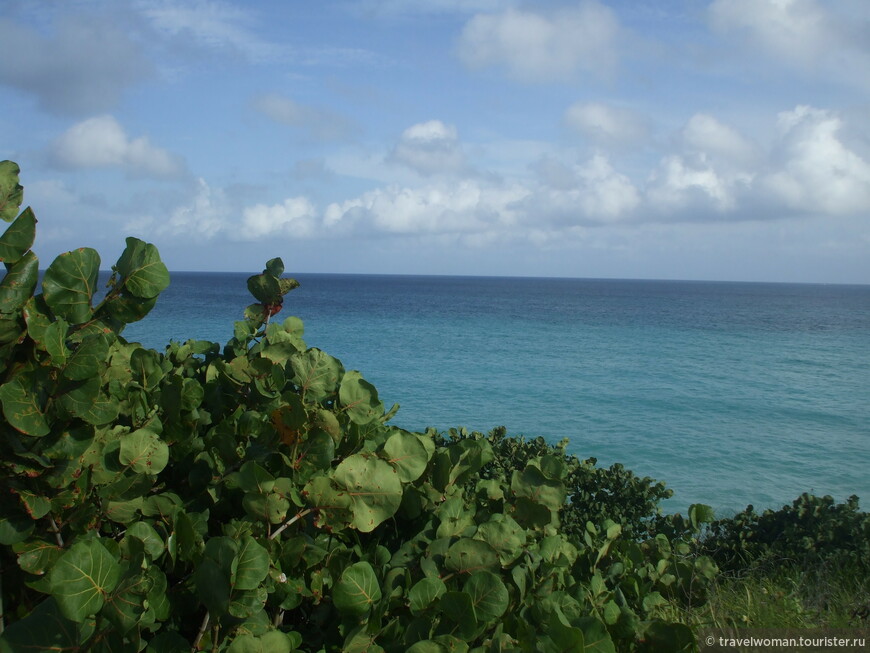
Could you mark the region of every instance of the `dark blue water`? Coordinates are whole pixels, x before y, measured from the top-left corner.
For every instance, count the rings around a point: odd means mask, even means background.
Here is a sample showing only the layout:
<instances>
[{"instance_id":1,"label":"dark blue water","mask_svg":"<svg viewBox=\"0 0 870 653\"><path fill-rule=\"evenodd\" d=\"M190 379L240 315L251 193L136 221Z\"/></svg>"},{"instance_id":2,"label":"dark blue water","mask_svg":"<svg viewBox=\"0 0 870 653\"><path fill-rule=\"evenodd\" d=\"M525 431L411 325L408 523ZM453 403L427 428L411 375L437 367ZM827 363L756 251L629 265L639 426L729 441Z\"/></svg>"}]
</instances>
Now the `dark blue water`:
<instances>
[{"instance_id":1,"label":"dark blue water","mask_svg":"<svg viewBox=\"0 0 870 653\"><path fill-rule=\"evenodd\" d=\"M295 314L305 321L307 342L341 359L347 369L359 369L378 389L385 404L402 404L394 423L406 428L465 426L478 431L505 424L511 433L570 440L572 453L608 464L619 461L640 474L664 480L677 494L666 507L677 511L698 500L726 513L746 506L777 507L807 490L842 500L854 493L870 502L870 286L597 280L331 275L297 275L303 286L288 295L281 317ZM176 273L151 316L127 328L126 337L160 349L169 340L203 339L225 342L250 299L243 274Z\"/></svg>"}]
</instances>

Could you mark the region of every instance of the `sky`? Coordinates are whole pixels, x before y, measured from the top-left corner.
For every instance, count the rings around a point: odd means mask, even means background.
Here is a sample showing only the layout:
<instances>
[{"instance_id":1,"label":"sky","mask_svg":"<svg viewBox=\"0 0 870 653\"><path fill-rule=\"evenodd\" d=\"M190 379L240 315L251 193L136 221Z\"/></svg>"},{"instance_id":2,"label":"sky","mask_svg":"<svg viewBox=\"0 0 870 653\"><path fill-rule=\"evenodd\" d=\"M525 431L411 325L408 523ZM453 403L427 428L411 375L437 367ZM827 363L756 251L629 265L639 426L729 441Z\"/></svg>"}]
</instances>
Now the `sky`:
<instances>
[{"instance_id":1,"label":"sky","mask_svg":"<svg viewBox=\"0 0 870 653\"><path fill-rule=\"evenodd\" d=\"M216 0L3 0L0 4L0 158L18 162L26 200L39 220L35 250L44 268L57 254L85 245L97 249L109 269L131 235L156 244L170 270L259 271L267 260L280 255L290 272L493 275L849 283L870 284L870 3L865 0L321 0L317 2Z\"/></svg>"}]
</instances>

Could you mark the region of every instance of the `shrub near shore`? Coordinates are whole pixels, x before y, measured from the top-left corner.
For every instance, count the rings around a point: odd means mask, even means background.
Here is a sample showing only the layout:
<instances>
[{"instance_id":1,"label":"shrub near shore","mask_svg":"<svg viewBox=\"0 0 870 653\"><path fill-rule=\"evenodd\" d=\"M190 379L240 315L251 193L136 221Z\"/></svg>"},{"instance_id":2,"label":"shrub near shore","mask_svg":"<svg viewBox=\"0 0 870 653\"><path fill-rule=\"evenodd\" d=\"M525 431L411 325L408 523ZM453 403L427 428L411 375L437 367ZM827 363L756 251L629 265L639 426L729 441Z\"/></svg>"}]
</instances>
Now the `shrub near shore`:
<instances>
[{"instance_id":1,"label":"shrub near shore","mask_svg":"<svg viewBox=\"0 0 870 653\"><path fill-rule=\"evenodd\" d=\"M11 224L0 239L0 255L8 270L0 285L0 399L5 420L1 425L0 562L2 566L2 650L213 651L384 651L518 650L541 651L693 650L694 634L673 611L706 603L719 569L700 539L713 512L704 505L690 506L686 517L660 515L658 501L670 495L665 486L616 465L606 470L566 454L563 446L508 436L503 428L486 435L463 431L413 433L393 426L374 386L325 352L306 345L300 319L272 320L297 282L283 277L283 261L274 258L247 282L254 299L225 347L206 341L171 342L162 353L123 339L124 325L145 317L170 279L155 247L132 237L115 265L104 299L94 302L100 255L87 247L63 254L48 266L38 294L38 261L32 250L36 221L30 208L18 213L23 197L16 164L3 161L0 165L0 216Z\"/></svg>"}]
</instances>

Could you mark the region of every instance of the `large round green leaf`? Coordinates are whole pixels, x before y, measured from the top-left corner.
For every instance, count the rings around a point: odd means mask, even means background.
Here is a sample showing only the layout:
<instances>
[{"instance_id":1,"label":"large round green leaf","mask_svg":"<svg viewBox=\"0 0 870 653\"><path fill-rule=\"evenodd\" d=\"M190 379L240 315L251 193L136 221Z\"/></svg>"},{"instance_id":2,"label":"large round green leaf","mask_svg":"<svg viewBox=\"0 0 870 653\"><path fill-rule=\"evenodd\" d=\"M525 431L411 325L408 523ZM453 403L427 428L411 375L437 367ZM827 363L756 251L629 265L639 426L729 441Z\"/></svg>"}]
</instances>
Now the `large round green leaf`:
<instances>
[{"instance_id":1,"label":"large round green leaf","mask_svg":"<svg viewBox=\"0 0 870 653\"><path fill-rule=\"evenodd\" d=\"M514 471L511 480L511 489L517 497L525 497L554 511L560 510L564 505L567 494L565 486L562 482L548 478L536 467L530 464L522 472Z\"/></svg>"},{"instance_id":2,"label":"large round green leaf","mask_svg":"<svg viewBox=\"0 0 870 653\"><path fill-rule=\"evenodd\" d=\"M288 499L276 493L261 494L259 493L246 493L242 500L242 505L247 514L256 519L266 521L273 524L279 524L285 519L290 506Z\"/></svg>"},{"instance_id":3,"label":"large round green leaf","mask_svg":"<svg viewBox=\"0 0 870 653\"><path fill-rule=\"evenodd\" d=\"M49 315L51 311L45 302L42 294L30 298L26 303L23 309L23 314L27 327L28 334L37 344L44 345L45 331L53 322L53 318Z\"/></svg>"},{"instance_id":4,"label":"large round green leaf","mask_svg":"<svg viewBox=\"0 0 870 653\"><path fill-rule=\"evenodd\" d=\"M205 604L212 616L220 616L227 612L231 596L231 586L229 573L218 564L214 559L206 557L202 559L192 575L198 598Z\"/></svg>"},{"instance_id":5,"label":"large round green leaf","mask_svg":"<svg viewBox=\"0 0 870 653\"><path fill-rule=\"evenodd\" d=\"M473 573L480 570L494 570L499 568L499 560L495 551L485 542L468 538L462 538L449 547L445 559L445 565L450 569L462 573Z\"/></svg>"},{"instance_id":6,"label":"large round green leaf","mask_svg":"<svg viewBox=\"0 0 870 653\"><path fill-rule=\"evenodd\" d=\"M280 257L276 257L267 261L264 272L276 277L280 278L284 272L285 268L283 261Z\"/></svg>"},{"instance_id":7,"label":"large round green leaf","mask_svg":"<svg viewBox=\"0 0 870 653\"><path fill-rule=\"evenodd\" d=\"M408 595L409 605L412 613L416 615L430 608L447 590L445 583L439 577L426 577L417 582L409 591Z\"/></svg>"},{"instance_id":8,"label":"large round green leaf","mask_svg":"<svg viewBox=\"0 0 870 653\"><path fill-rule=\"evenodd\" d=\"M120 282L129 293L141 299L151 299L160 294L169 284L170 279L168 271L165 265L161 260L157 249L154 245L129 236L126 240L127 246L115 265L115 269L121 277Z\"/></svg>"},{"instance_id":9,"label":"large round green leaf","mask_svg":"<svg viewBox=\"0 0 870 653\"><path fill-rule=\"evenodd\" d=\"M136 627L147 608L147 596L152 584L151 579L143 571L133 575L128 572L123 576L115 590L106 597L106 605L101 612L108 620L119 634L125 634Z\"/></svg>"},{"instance_id":10,"label":"large round green leaf","mask_svg":"<svg viewBox=\"0 0 870 653\"><path fill-rule=\"evenodd\" d=\"M38 437L47 435L50 431L48 424L36 399L30 392L20 378L16 377L0 387L0 401L2 401L3 413L9 424L25 434Z\"/></svg>"},{"instance_id":11,"label":"large round green leaf","mask_svg":"<svg viewBox=\"0 0 870 653\"><path fill-rule=\"evenodd\" d=\"M590 653L615 653L615 647L605 624L598 619L592 616L583 616L574 624L582 630L584 637L584 651Z\"/></svg>"},{"instance_id":12,"label":"large round green leaf","mask_svg":"<svg viewBox=\"0 0 870 653\"><path fill-rule=\"evenodd\" d=\"M475 511L474 507L466 508L465 501L462 496L454 496L443 502L437 509L435 513L440 521L435 536L439 538L462 536L468 528L474 533L474 522Z\"/></svg>"},{"instance_id":13,"label":"large round green leaf","mask_svg":"<svg viewBox=\"0 0 870 653\"><path fill-rule=\"evenodd\" d=\"M130 525L126 532L125 537L135 537L142 541L145 551L151 558L155 560L163 553L165 546L162 538L152 526L147 521L138 521Z\"/></svg>"},{"instance_id":14,"label":"large round green leaf","mask_svg":"<svg viewBox=\"0 0 870 653\"><path fill-rule=\"evenodd\" d=\"M42 341L38 343L42 346L49 355L54 366L59 367L65 367L69 355L69 351L66 345L66 340L68 329L68 325L63 318L58 318L56 322L51 323L42 330Z\"/></svg>"},{"instance_id":15,"label":"large round green leaf","mask_svg":"<svg viewBox=\"0 0 870 653\"><path fill-rule=\"evenodd\" d=\"M29 251L8 270L0 283L0 313L14 313L23 307L33 294L38 280L38 260L33 251Z\"/></svg>"},{"instance_id":16,"label":"large round green leaf","mask_svg":"<svg viewBox=\"0 0 870 653\"><path fill-rule=\"evenodd\" d=\"M35 523L31 518L22 512L15 511L11 511L4 517L0 517L0 545L10 546L26 540L30 536L34 529Z\"/></svg>"},{"instance_id":17,"label":"large round green leaf","mask_svg":"<svg viewBox=\"0 0 870 653\"><path fill-rule=\"evenodd\" d=\"M374 604L381 600L382 594L377 577L371 565L367 562L357 562L344 570L334 590L333 599L336 608L342 613L357 616L361 616L367 614Z\"/></svg>"},{"instance_id":18,"label":"large round green leaf","mask_svg":"<svg viewBox=\"0 0 870 653\"><path fill-rule=\"evenodd\" d=\"M120 565L98 539L78 540L57 562L50 574L51 592L65 617L80 624L87 617L96 613L103 607L106 594L115 589L119 579Z\"/></svg>"},{"instance_id":19,"label":"large round green leaf","mask_svg":"<svg viewBox=\"0 0 870 653\"><path fill-rule=\"evenodd\" d=\"M306 440L299 445L297 452L297 459L300 466L308 471L325 470L329 469L335 456L335 446L332 437L327 433L323 431L316 431L309 434Z\"/></svg>"},{"instance_id":20,"label":"large round green leaf","mask_svg":"<svg viewBox=\"0 0 870 653\"><path fill-rule=\"evenodd\" d=\"M256 589L268 574L270 563L269 553L251 536L245 536L241 540L236 558L233 586L235 590L251 590Z\"/></svg>"},{"instance_id":21,"label":"large round green leaf","mask_svg":"<svg viewBox=\"0 0 870 653\"><path fill-rule=\"evenodd\" d=\"M511 516L500 513L492 514L488 521L479 525L475 538L485 541L496 551L503 566L507 566L521 555L526 541L526 532Z\"/></svg>"},{"instance_id":22,"label":"large round green leaf","mask_svg":"<svg viewBox=\"0 0 870 653\"><path fill-rule=\"evenodd\" d=\"M146 316L156 304L158 297L154 297L145 299L134 296L128 292L122 292L111 296L101 305L101 309L97 312L98 317L108 317L109 321L122 324L128 324L140 320Z\"/></svg>"},{"instance_id":23,"label":"large round green leaf","mask_svg":"<svg viewBox=\"0 0 870 653\"><path fill-rule=\"evenodd\" d=\"M121 464L128 465L134 472L149 474L157 474L163 470L168 462L169 453L168 447L156 433L146 429L140 429L121 437L120 442L119 460Z\"/></svg>"},{"instance_id":24,"label":"large round green leaf","mask_svg":"<svg viewBox=\"0 0 870 653\"><path fill-rule=\"evenodd\" d=\"M546 629L546 635L539 644L539 650L545 653L560 653L568 651L585 652L585 643L583 632L579 629L563 624L558 617L554 615L550 619ZM666 647L658 650L673 650Z\"/></svg>"},{"instance_id":25,"label":"large round green leaf","mask_svg":"<svg viewBox=\"0 0 870 653\"><path fill-rule=\"evenodd\" d=\"M363 532L370 532L378 525L395 514L401 504L402 496L402 486L396 470L386 462L376 457L356 454L345 459L336 469L334 478L337 483L345 488L352 502L352 517L351 526Z\"/></svg>"},{"instance_id":26,"label":"large round green leaf","mask_svg":"<svg viewBox=\"0 0 870 653\"><path fill-rule=\"evenodd\" d=\"M154 351L141 348L134 350L130 358L130 367L132 379L144 389L149 391L155 388L164 375L164 371L160 365L159 355Z\"/></svg>"},{"instance_id":27,"label":"large round green leaf","mask_svg":"<svg viewBox=\"0 0 870 653\"><path fill-rule=\"evenodd\" d=\"M42 575L52 568L57 560L64 552L57 544L37 539L21 543L17 543L13 548L18 557L18 564L20 568L28 573L36 575Z\"/></svg>"},{"instance_id":28,"label":"large round green leaf","mask_svg":"<svg viewBox=\"0 0 870 653\"><path fill-rule=\"evenodd\" d=\"M411 482L417 480L425 471L434 448L430 451L423 442L432 442L419 435L400 430L396 430L385 442L383 450L388 458L388 462L396 468L401 482Z\"/></svg>"},{"instance_id":29,"label":"large round green leaf","mask_svg":"<svg viewBox=\"0 0 870 653\"><path fill-rule=\"evenodd\" d=\"M285 633L275 630L267 632L260 636L248 634L243 634L238 636L233 640L228 649L228 653L289 653L293 648L291 639Z\"/></svg>"},{"instance_id":30,"label":"large round green leaf","mask_svg":"<svg viewBox=\"0 0 870 653\"><path fill-rule=\"evenodd\" d=\"M32 247L35 237L35 229L36 219L31 209L27 207L0 237L0 262L8 264L14 264Z\"/></svg>"},{"instance_id":31,"label":"large round green leaf","mask_svg":"<svg viewBox=\"0 0 870 653\"><path fill-rule=\"evenodd\" d=\"M103 335L95 335L87 338L81 342L76 350L68 359L63 375L70 380L84 380L97 375L99 369L107 360L109 347L108 342ZM62 352L61 343L54 342L51 347L56 347ZM48 336L53 334L47 328Z\"/></svg>"},{"instance_id":32,"label":"large round green leaf","mask_svg":"<svg viewBox=\"0 0 870 653\"><path fill-rule=\"evenodd\" d=\"M0 219L9 222L13 220L18 213L18 209L23 200L23 188L19 182L19 175L20 169L18 165L11 161L5 160L0 162Z\"/></svg>"},{"instance_id":33,"label":"large round green leaf","mask_svg":"<svg viewBox=\"0 0 870 653\"><path fill-rule=\"evenodd\" d=\"M19 315L15 314L9 315L0 314L0 347L5 347L6 355L0 354L0 359L6 363L8 354L12 352L25 332L24 327Z\"/></svg>"},{"instance_id":34,"label":"large round green leaf","mask_svg":"<svg viewBox=\"0 0 870 653\"><path fill-rule=\"evenodd\" d=\"M107 424L118 416L119 408L119 402L115 397L102 392L100 377L92 377L82 381L67 381L62 385L58 399L59 403L72 414L96 426Z\"/></svg>"},{"instance_id":35,"label":"large round green leaf","mask_svg":"<svg viewBox=\"0 0 870 653\"><path fill-rule=\"evenodd\" d=\"M91 302L96 288L99 270L100 258L97 252L90 248L82 248L59 255L46 270L42 283L45 300L55 315L62 317L72 324L80 324L88 321L92 314Z\"/></svg>"},{"instance_id":36,"label":"large round green leaf","mask_svg":"<svg viewBox=\"0 0 870 653\"><path fill-rule=\"evenodd\" d=\"M466 640L474 639L483 629L484 625L479 622L470 595L464 592L450 591L442 596L439 602L439 606L444 616L451 622L448 626L449 630L453 635Z\"/></svg>"},{"instance_id":37,"label":"large round green leaf","mask_svg":"<svg viewBox=\"0 0 870 653\"><path fill-rule=\"evenodd\" d=\"M482 570L473 573L464 586L463 591L471 597L477 617L480 621L494 621L502 616L507 609L509 602L508 590L499 576L489 571Z\"/></svg>"},{"instance_id":38,"label":"large round green leaf","mask_svg":"<svg viewBox=\"0 0 870 653\"><path fill-rule=\"evenodd\" d=\"M280 290L279 280L272 274L266 272L249 277L247 281L247 286L252 295L262 304L280 304L282 300L282 296Z\"/></svg>"},{"instance_id":39,"label":"large round green leaf","mask_svg":"<svg viewBox=\"0 0 870 653\"><path fill-rule=\"evenodd\" d=\"M309 403L318 403L335 393L340 378L344 372L343 367L339 360L316 348L311 348L305 352L292 356L291 364L294 375L292 380L301 390L305 401Z\"/></svg>"},{"instance_id":40,"label":"large round green leaf","mask_svg":"<svg viewBox=\"0 0 870 653\"><path fill-rule=\"evenodd\" d=\"M383 403L379 401L376 388L364 379L358 371L352 370L345 373L342 378L339 390L339 399L343 409L351 420L358 424L367 424L382 416L384 412Z\"/></svg>"}]
</instances>

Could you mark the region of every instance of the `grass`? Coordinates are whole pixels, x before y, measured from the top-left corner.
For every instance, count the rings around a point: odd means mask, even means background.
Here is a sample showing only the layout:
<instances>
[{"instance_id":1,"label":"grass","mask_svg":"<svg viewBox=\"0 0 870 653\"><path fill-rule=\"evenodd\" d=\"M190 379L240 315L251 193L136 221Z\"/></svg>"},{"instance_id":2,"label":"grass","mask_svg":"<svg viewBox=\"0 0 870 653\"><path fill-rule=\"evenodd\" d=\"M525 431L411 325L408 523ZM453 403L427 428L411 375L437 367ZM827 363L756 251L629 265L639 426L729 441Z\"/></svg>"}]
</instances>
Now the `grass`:
<instances>
[{"instance_id":1,"label":"grass","mask_svg":"<svg viewBox=\"0 0 870 653\"><path fill-rule=\"evenodd\" d=\"M737 574L721 574L713 584L704 603L685 607L671 606L669 617L693 628L718 628L737 627L766 628L849 628L870 626L870 575L859 565L836 566L823 563L808 567L786 562L747 570Z\"/></svg>"}]
</instances>

